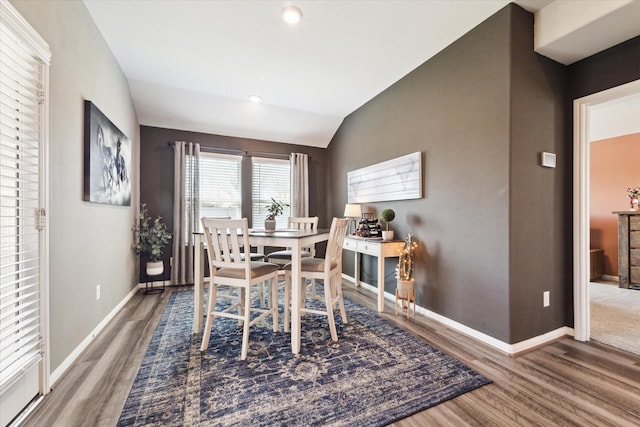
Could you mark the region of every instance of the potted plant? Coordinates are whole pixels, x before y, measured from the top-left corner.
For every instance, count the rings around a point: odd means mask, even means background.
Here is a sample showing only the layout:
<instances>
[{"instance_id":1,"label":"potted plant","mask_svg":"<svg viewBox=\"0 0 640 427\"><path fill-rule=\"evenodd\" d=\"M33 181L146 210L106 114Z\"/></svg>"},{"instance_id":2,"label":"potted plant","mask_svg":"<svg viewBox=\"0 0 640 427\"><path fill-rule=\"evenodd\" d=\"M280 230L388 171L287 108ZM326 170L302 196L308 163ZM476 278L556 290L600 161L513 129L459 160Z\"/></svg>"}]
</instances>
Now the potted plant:
<instances>
[{"instance_id":1,"label":"potted plant","mask_svg":"<svg viewBox=\"0 0 640 427\"><path fill-rule=\"evenodd\" d=\"M413 240L413 236L410 232L405 240L405 245L402 250L399 258L399 262L396 269L397 287L396 295L404 299L410 296L414 296L413 292L415 292L413 274L414 252L417 247L417 243Z\"/></svg>"},{"instance_id":2,"label":"potted plant","mask_svg":"<svg viewBox=\"0 0 640 427\"><path fill-rule=\"evenodd\" d=\"M290 206L280 201L276 201L273 197L271 198L272 202L266 206L268 212L269 212L265 220L265 230L269 230L272 231L276 229L276 217L282 214L284 210L284 208Z\"/></svg>"},{"instance_id":3,"label":"potted plant","mask_svg":"<svg viewBox=\"0 0 640 427\"><path fill-rule=\"evenodd\" d=\"M389 223L395 219L395 212L391 209L385 209L380 213L381 219L386 223L386 231L382 231L382 236L383 240L393 240L394 232L389 230Z\"/></svg>"},{"instance_id":4,"label":"potted plant","mask_svg":"<svg viewBox=\"0 0 640 427\"><path fill-rule=\"evenodd\" d=\"M160 216L154 219L149 215L146 204L142 204L138 216L137 223L132 227L133 237L133 241L132 248L138 255L142 254L148 257L146 268L147 275L158 275L163 273L162 251L172 238L172 234L167 231L167 227Z\"/></svg>"}]
</instances>

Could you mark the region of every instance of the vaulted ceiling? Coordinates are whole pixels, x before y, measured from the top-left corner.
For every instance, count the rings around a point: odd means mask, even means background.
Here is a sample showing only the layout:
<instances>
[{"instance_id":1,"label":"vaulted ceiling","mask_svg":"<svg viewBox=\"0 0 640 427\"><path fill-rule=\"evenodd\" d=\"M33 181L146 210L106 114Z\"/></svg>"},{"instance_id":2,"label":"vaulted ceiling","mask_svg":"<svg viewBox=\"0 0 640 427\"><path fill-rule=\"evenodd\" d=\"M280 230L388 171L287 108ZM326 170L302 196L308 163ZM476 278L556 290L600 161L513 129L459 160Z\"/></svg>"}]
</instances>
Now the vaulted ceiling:
<instances>
[{"instance_id":1,"label":"vaulted ceiling","mask_svg":"<svg viewBox=\"0 0 640 427\"><path fill-rule=\"evenodd\" d=\"M127 78L140 124L145 125L321 147L326 147L345 117L506 5L509 0L315 1L211 1L85 0L85 4ZM560 62L570 63L639 34L637 0L576 2L622 4L615 8L601 6L594 11L584 11L576 18L565 0L521 0L514 2L536 13L536 27L539 15L548 30L542 36L536 28L536 40L542 53ZM283 6L293 3L303 11L303 19L295 27L283 22L280 15ZM260 95L262 103L249 103L249 95ZM573 18L566 20L562 15L567 13Z\"/></svg>"}]
</instances>

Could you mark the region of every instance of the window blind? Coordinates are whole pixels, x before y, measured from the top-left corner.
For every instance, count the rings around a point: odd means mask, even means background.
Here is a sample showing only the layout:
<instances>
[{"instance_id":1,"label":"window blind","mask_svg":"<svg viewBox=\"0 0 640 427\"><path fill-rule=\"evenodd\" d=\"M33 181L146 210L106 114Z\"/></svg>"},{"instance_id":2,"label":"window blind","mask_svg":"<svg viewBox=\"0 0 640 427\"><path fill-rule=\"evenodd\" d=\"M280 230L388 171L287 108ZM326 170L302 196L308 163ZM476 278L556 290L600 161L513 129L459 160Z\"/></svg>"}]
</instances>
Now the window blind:
<instances>
[{"instance_id":1,"label":"window blind","mask_svg":"<svg viewBox=\"0 0 640 427\"><path fill-rule=\"evenodd\" d=\"M42 86L44 66L35 53L19 40L4 24L0 22L0 250L0 393L8 388L27 369L42 359L40 315L41 311L40 231L38 221L40 210L40 121L44 90Z\"/></svg>"},{"instance_id":2,"label":"window blind","mask_svg":"<svg viewBox=\"0 0 640 427\"><path fill-rule=\"evenodd\" d=\"M267 207L272 202L272 198L276 200L290 205L290 164L288 160L254 157L252 159L252 226L256 228L260 228L264 227L264 220L268 214ZM284 229L288 226L287 221L290 214L290 206L287 206L281 215L276 218L276 227L279 229Z\"/></svg>"},{"instance_id":3,"label":"window blind","mask_svg":"<svg viewBox=\"0 0 640 427\"><path fill-rule=\"evenodd\" d=\"M241 156L206 153L201 152L199 165L200 197L200 217L229 217L237 219L241 218ZM202 225L198 223L198 231ZM188 182L186 188L191 188ZM193 167L190 163L187 167Z\"/></svg>"}]
</instances>

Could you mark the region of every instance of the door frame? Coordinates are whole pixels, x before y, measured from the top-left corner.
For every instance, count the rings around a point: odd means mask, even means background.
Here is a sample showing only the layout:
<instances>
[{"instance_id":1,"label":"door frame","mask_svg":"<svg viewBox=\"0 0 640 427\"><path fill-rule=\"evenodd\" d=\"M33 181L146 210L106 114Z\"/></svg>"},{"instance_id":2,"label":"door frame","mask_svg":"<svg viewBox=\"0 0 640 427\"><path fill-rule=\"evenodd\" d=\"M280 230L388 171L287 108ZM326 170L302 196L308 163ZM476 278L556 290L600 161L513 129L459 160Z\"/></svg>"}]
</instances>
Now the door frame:
<instances>
[{"instance_id":1,"label":"door frame","mask_svg":"<svg viewBox=\"0 0 640 427\"><path fill-rule=\"evenodd\" d=\"M589 208L590 196L589 198L590 180L589 173L590 163L589 128L591 108L598 105L623 97L640 93L640 79L632 82L574 100L574 141L573 146L574 160L573 195L573 273L574 315L574 339L587 342L590 338L590 299L588 283L590 279L589 260L590 237L589 228L589 221L590 215Z\"/></svg>"}]
</instances>

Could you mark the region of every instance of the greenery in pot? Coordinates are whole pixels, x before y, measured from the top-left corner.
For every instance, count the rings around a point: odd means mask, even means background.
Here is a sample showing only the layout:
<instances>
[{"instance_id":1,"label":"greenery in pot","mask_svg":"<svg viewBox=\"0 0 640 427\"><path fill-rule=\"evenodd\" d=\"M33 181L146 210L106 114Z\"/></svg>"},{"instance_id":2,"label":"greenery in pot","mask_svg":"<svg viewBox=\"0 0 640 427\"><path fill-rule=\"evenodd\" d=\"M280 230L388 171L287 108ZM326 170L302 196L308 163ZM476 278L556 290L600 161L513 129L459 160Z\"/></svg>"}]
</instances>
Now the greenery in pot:
<instances>
[{"instance_id":1,"label":"greenery in pot","mask_svg":"<svg viewBox=\"0 0 640 427\"><path fill-rule=\"evenodd\" d=\"M276 217L282 214L284 210L284 208L289 206L289 204L286 204L280 201L276 201L273 197L271 198L272 202L268 205L267 206L267 210L269 213L266 218L266 220L270 220L272 221L276 219Z\"/></svg>"},{"instance_id":2,"label":"greenery in pot","mask_svg":"<svg viewBox=\"0 0 640 427\"><path fill-rule=\"evenodd\" d=\"M381 213L380 215L381 219L385 222L386 226L386 230L389 231L389 223L393 221L395 218L395 212L391 209L384 209Z\"/></svg>"},{"instance_id":3,"label":"greenery in pot","mask_svg":"<svg viewBox=\"0 0 640 427\"><path fill-rule=\"evenodd\" d=\"M146 254L149 258L151 262L156 262L162 259L162 252L165 247L172 238L172 234L167 231L167 226L159 215L156 219L152 219L147 210L146 204L142 204L138 216L137 224L132 227L133 237L132 249L138 254Z\"/></svg>"}]
</instances>

